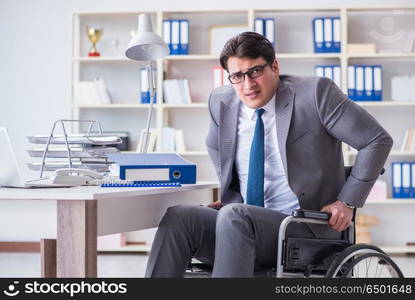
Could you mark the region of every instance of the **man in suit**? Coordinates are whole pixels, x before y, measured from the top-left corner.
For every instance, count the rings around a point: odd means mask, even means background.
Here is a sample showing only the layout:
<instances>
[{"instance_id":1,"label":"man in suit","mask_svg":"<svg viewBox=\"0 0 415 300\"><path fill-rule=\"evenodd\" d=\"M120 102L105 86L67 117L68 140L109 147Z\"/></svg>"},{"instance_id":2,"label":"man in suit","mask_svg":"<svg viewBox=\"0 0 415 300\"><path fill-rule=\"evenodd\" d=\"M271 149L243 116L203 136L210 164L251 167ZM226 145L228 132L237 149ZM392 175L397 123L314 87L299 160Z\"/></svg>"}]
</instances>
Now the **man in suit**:
<instances>
[{"instance_id":1,"label":"man in suit","mask_svg":"<svg viewBox=\"0 0 415 300\"><path fill-rule=\"evenodd\" d=\"M293 223L288 228L287 234L300 237L337 238L351 223L354 207L362 207L385 162L392 145L392 139L376 120L358 105L349 100L331 80L326 78L289 76L280 75L273 45L261 35L251 32L245 32L229 40L225 45L220 57L221 66L228 71L231 85L214 89L209 100L211 122L206 141L208 152L215 166L221 184L221 201L213 203L207 207L177 206L169 208L159 226L150 255L146 273L146 277L182 277L190 258L194 257L213 266L212 277L251 277L256 269L275 267L276 261L278 227L282 221L294 209L301 208L332 213L328 225L310 225ZM359 150L351 174L346 181L342 151L342 141Z\"/></svg>"}]
</instances>

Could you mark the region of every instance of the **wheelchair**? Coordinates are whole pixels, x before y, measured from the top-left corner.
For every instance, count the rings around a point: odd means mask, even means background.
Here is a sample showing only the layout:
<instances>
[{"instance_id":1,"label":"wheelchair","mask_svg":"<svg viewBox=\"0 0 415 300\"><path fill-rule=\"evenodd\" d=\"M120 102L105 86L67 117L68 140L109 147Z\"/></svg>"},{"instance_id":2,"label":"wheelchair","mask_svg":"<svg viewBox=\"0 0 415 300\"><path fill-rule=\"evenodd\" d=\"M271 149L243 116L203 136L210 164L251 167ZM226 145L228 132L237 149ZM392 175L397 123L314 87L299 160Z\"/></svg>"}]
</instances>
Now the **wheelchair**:
<instances>
[{"instance_id":1,"label":"wheelchair","mask_svg":"<svg viewBox=\"0 0 415 300\"><path fill-rule=\"evenodd\" d=\"M292 212L292 216L287 216L280 225L278 237L277 262L275 267L269 270L264 270L256 271L254 275L256 277L299 278L303 277L336 278L403 278L403 274L394 261L382 250L378 247L367 244L355 244L355 226L354 222L342 233L342 237L337 240L290 237L286 236L287 227L294 222L305 223L324 224L328 225L330 214L325 212L305 210L299 209ZM184 277L210 277L211 267L205 264L196 262L190 262ZM345 172L346 178L351 174L351 167L346 167ZM384 168L380 173L384 174Z\"/></svg>"},{"instance_id":2,"label":"wheelchair","mask_svg":"<svg viewBox=\"0 0 415 300\"><path fill-rule=\"evenodd\" d=\"M300 278L303 277L322 278L404 278L403 274L394 261L382 250L376 246L365 244L355 244L355 232L353 223L344 233L341 239L332 240L328 239L318 239L291 237L286 237L286 231L289 224L295 222L321 224L328 224L330 214L324 212L304 210L294 210L291 216L287 216L280 225L278 238L277 261L276 267L269 270L260 270L255 272L254 277ZM205 264L198 262L191 262L185 274L185 277L210 277L211 267Z\"/></svg>"}]
</instances>

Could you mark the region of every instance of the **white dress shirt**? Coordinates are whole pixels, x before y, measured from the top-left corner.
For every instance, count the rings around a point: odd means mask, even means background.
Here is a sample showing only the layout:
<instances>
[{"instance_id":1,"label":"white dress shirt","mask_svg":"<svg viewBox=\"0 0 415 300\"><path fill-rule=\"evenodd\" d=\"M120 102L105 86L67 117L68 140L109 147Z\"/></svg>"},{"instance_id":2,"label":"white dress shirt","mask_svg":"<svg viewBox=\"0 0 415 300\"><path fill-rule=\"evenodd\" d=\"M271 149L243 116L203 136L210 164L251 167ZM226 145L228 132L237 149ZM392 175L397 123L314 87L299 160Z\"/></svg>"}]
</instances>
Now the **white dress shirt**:
<instances>
[{"instance_id":1,"label":"white dress shirt","mask_svg":"<svg viewBox=\"0 0 415 300\"><path fill-rule=\"evenodd\" d=\"M265 135L264 152L265 161L264 170L264 207L272 209L290 215L292 210L299 208L299 204L298 199L289 186L282 162L278 145L276 125L275 104L275 94L272 99L263 107L265 111L262 116L264 124L264 137ZM248 175L250 151L257 117L255 110L248 107L241 102L239 111L236 156L236 166L240 184L241 194L246 204L246 198Z\"/></svg>"}]
</instances>

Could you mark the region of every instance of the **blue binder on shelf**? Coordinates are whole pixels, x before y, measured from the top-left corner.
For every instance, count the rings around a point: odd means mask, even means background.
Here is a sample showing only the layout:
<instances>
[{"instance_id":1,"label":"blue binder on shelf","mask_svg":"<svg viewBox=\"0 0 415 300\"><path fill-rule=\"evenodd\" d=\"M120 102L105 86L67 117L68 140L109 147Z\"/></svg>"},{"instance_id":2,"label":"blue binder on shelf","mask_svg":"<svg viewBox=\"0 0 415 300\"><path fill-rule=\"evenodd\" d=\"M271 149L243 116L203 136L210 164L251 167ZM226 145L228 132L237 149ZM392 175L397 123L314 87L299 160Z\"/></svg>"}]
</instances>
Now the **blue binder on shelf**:
<instances>
[{"instance_id":1,"label":"blue binder on shelf","mask_svg":"<svg viewBox=\"0 0 415 300\"><path fill-rule=\"evenodd\" d=\"M363 99L361 100L369 101L373 101L373 70L372 66L364 66L364 88Z\"/></svg>"},{"instance_id":2,"label":"blue binder on shelf","mask_svg":"<svg viewBox=\"0 0 415 300\"><path fill-rule=\"evenodd\" d=\"M172 52L172 48L171 33L172 29L171 28L171 20L163 20L163 38L164 40L168 46L170 51L169 54L173 53Z\"/></svg>"},{"instance_id":3,"label":"blue binder on shelf","mask_svg":"<svg viewBox=\"0 0 415 300\"><path fill-rule=\"evenodd\" d=\"M333 34L333 47L332 52L339 53L341 52L341 37L340 18L338 17L334 17L332 18Z\"/></svg>"},{"instance_id":4,"label":"blue binder on shelf","mask_svg":"<svg viewBox=\"0 0 415 300\"><path fill-rule=\"evenodd\" d=\"M182 20L184 19L180 20L179 21L179 29L180 27L179 34L179 53L177 54L186 55L189 53L189 21L187 20Z\"/></svg>"},{"instance_id":5,"label":"blue binder on shelf","mask_svg":"<svg viewBox=\"0 0 415 300\"><path fill-rule=\"evenodd\" d=\"M171 54L174 55L180 54L180 48L179 50L180 40L180 20L170 20L171 22Z\"/></svg>"},{"instance_id":6,"label":"blue binder on shelf","mask_svg":"<svg viewBox=\"0 0 415 300\"><path fill-rule=\"evenodd\" d=\"M313 26L314 46L314 52L317 53L323 53L325 52L324 41L324 37L323 39L324 34L323 23L323 18L314 18L313 21Z\"/></svg>"},{"instance_id":7,"label":"blue binder on shelf","mask_svg":"<svg viewBox=\"0 0 415 300\"><path fill-rule=\"evenodd\" d=\"M402 172L401 163L399 162L393 162L392 165L392 197L395 198L401 198L402 196Z\"/></svg>"},{"instance_id":8,"label":"blue binder on shelf","mask_svg":"<svg viewBox=\"0 0 415 300\"><path fill-rule=\"evenodd\" d=\"M348 82L347 80L348 88L348 97L353 100L356 100L356 95L355 76L355 66L353 65L349 66L348 67Z\"/></svg>"},{"instance_id":9,"label":"blue binder on shelf","mask_svg":"<svg viewBox=\"0 0 415 300\"><path fill-rule=\"evenodd\" d=\"M254 22L254 30L255 32L264 36L265 36L265 28L264 19L262 18L256 18Z\"/></svg>"},{"instance_id":10,"label":"blue binder on shelf","mask_svg":"<svg viewBox=\"0 0 415 300\"><path fill-rule=\"evenodd\" d=\"M150 183L169 183L192 184L196 183L196 165L186 160L179 155L174 153L113 153L105 155L111 160L119 166L119 176L121 180L125 180L132 181L137 184Z\"/></svg>"},{"instance_id":11,"label":"blue binder on shelf","mask_svg":"<svg viewBox=\"0 0 415 300\"><path fill-rule=\"evenodd\" d=\"M373 100L376 101L382 101L382 89L383 91L382 82L383 78L382 77L382 66L378 65L374 65L373 68Z\"/></svg>"},{"instance_id":12,"label":"blue binder on shelf","mask_svg":"<svg viewBox=\"0 0 415 300\"><path fill-rule=\"evenodd\" d=\"M355 79L356 95L354 100L357 101L363 101L364 99L364 88L365 84L364 79L364 66L360 65L356 65L355 68Z\"/></svg>"},{"instance_id":13,"label":"blue binder on shelf","mask_svg":"<svg viewBox=\"0 0 415 300\"><path fill-rule=\"evenodd\" d=\"M146 103L150 103L150 92L148 80L148 72L146 67L142 67L144 68L140 68L140 89L141 103L146 104Z\"/></svg>"},{"instance_id":14,"label":"blue binder on shelf","mask_svg":"<svg viewBox=\"0 0 415 300\"><path fill-rule=\"evenodd\" d=\"M265 36L272 44L275 48L275 22L274 18L265 18L264 21Z\"/></svg>"},{"instance_id":15,"label":"blue binder on shelf","mask_svg":"<svg viewBox=\"0 0 415 300\"><path fill-rule=\"evenodd\" d=\"M410 198L415 198L415 162L411 162L411 183Z\"/></svg>"},{"instance_id":16,"label":"blue binder on shelf","mask_svg":"<svg viewBox=\"0 0 415 300\"><path fill-rule=\"evenodd\" d=\"M410 198L411 196L411 163L407 162L403 162L401 163L402 177L402 189L401 198Z\"/></svg>"},{"instance_id":17,"label":"blue binder on shelf","mask_svg":"<svg viewBox=\"0 0 415 300\"><path fill-rule=\"evenodd\" d=\"M334 49L333 44L333 23L331 18L323 18L323 34L324 40L323 44L324 52L334 52L333 49Z\"/></svg>"}]
</instances>

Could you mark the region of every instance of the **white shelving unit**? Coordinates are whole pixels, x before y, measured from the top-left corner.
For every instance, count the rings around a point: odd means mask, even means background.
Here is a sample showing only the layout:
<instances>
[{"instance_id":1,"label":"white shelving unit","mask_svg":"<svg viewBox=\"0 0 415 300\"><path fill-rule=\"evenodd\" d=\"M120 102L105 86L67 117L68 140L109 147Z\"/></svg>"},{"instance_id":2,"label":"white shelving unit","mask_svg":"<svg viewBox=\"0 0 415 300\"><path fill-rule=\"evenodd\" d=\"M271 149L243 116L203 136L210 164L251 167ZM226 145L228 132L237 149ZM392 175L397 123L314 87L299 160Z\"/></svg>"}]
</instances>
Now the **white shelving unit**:
<instances>
[{"instance_id":1,"label":"white shelving unit","mask_svg":"<svg viewBox=\"0 0 415 300\"><path fill-rule=\"evenodd\" d=\"M388 197L391 198L390 181L390 165L392 161L415 160L415 152L399 151L405 129L415 126L415 102L392 101L390 82L393 76L415 75L415 52L407 52L403 50L407 39L390 43L373 38L373 30L389 36L397 31L404 31L409 35L415 27L415 7L381 8L374 7L360 8L347 7L337 8L285 9L260 9L204 11L151 11L154 29L161 35L163 19L189 19L189 55L171 55L157 62L157 102L153 112L152 127L158 129L168 126L184 130L186 151L180 154L198 164L198 180L218 180L207 154L204 141L208 128L209 118L207 99L213 86L212 67L219 65L219 57L209 52L209 28L214 25L245 24L253 31L255 17L271 17L276 19L276 52L282 73L301 75L314 75L314 66L321 64L337 64L341 66L341 89L347 93L347 65L352 64L379 64L383 66L383 102L358 102L382 124L394 139L394 146L385 166L386 172L380 177L388 182ZM137 28L137 16L144 11L126 12L83 12L73 14L73 37L72 80L91 80L95 77L102 77L106 82L113 104L100 106L82 105L73 106L73 117L100 119L105 130L131 131L131 150L136 148L140 130L145 127L148 105L139 104L139 69L144 63L133 62L125 58L122 50L131 38L130 31ZM405 219L405 226L415 228L413 199L390 199L370 202L359 212L377 216L388 226L396 228L389 230L381 226L373 229L374 242L379 245L394 245L387 248L392 253L415 252L412 248L405 247L405 241L415 241L415 235L409 230L400 230L399 235L393 234L391 242L389 233L399 228L396 214ZM312 18L338 16L341 20L341 53L313 53ZM189 80L192 104L176 105L162 103L163 97L162 80L184 78ZM90 45L84 30L86 25L104 27L104 33L97 47L102 56L91 58L87 56ZM369 54L347 53L347 43L374 43L379 53ZM345 164L352 165L357 153L353 151L344 151ZM389 27L383 32L380 24L386 20ZM121 45L120 50L113 47L115 40ZM390 215L388 211L393 211L395 215Z\"/></svg>"}]
</instances>

